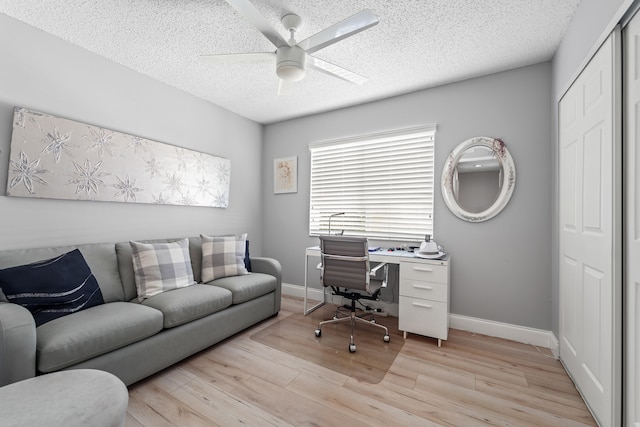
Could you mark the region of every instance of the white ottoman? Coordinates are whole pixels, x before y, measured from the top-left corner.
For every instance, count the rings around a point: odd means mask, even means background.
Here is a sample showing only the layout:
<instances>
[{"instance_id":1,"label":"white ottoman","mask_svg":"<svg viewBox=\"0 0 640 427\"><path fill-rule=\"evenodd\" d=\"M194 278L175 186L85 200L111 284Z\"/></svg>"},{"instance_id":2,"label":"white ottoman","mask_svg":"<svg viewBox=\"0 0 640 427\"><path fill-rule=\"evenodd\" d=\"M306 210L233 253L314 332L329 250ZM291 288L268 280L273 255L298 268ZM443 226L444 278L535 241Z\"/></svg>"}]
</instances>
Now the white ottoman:
<instances>
[{"instance_id":1,"label":"white ottoman","mask_svg":"<svg viewBox=\"0 0 640 427\"><path fill-rule=\"evenodd\" d=\"M100 370L79 369L57 372L28 379L0 387L0 426L30 426L99 427L124 426L128 401L128 391L124 383L114 375Z\"/></svg>"}]
</instances>

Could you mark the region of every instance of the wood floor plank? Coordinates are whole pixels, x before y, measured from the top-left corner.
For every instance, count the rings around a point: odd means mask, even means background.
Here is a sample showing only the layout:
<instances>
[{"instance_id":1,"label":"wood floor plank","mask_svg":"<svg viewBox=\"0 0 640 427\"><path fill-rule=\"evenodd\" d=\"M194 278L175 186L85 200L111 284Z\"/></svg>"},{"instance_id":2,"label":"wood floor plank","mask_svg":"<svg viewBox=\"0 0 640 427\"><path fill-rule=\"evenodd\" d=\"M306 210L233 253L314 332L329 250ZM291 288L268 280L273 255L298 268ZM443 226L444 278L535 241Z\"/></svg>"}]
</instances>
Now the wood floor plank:
<instances>
[{"instance_id":1,"label":"wood floor plank","mask_svg":"<svg viewBox=\"0 0 640 427\"><path fill-rule=\"evenodd\" d=\"M164 372L163 375L157 375L148 379L148 381L156 385L167 392L171 392L178 389L184 385L197 378L197 375L184 368L180 365L176 365L171 369Z\"/></svg>"},{"instance_id":2,"label":"wood floor plank","mask_svg":"<svg viewBox=\"0 0 640 427\"><path fill-rule=\"evenodd\" d=\"M233 345L240 349L259 357L267 359L275 363L280 366L290 366L295 365L298 372L305 372L332 383L338 386L342 386L348 380L349 376L336 371L299 358L296 358L287 353L259 343L253 340L234 341Z\"/></svg>"},{"instance_id":3,"label":"wood floor plank","mask_svg":"<svg viewBox=\"0 0 640 427\"><path fill-rule=\"evenodd\" d=\"M509 384L505 384L489 378L478 376L476 383L476 390L480 391L486 394L517 403L523 405L590 425L592 418L589 412L584 406L584 404L574 406L576 402L566 399L561 396L552 395L527 387L519 387Z\"/></svg>"},{"instance_id":4,"label":"wood floor plank","mask_svg":"<svg viewBox=\"0 0 640 427\"><path fill-rule=\"evenodd\" d=\"M418 359L416 357L400 354L396 359L394 365L395 366L406 371L412 371L416 374L415 379L421 374L429 376L470 388L475 388L475 373L462 369L457 369L456 367L439 364L431 361Z\"/></svg>"},{"instance_id":5,"label":"wood floor plank","mask_svg":"<svg viewBox=\"0 0 640 427\"><path fill-rule=\"evenodd\" d=\"M510 366L516 365L521 370L533 369L537 371L546 371L552 374L564 373L564 370L558 360L544 353L540 353L540 348L533 346L526 347L530 354L523 356L522 351L513 352L507 351L504 345L497 347L487 347L487 343L481 342L484 340L469 340L462 338L447 343L447 350L453 352L457 352L468 355L471 354L474 359L481 360L490 360L494 363ZM521 343L513 343L512 350L521 346Z\"/></svg>"},{"instance_id":6,"label":"wood floor plank","mask_svg":"<svg viewBox=\"0 0 640 427\"><path fill-rule=\"evenodd\" d=\"M217 349L217 347L199 354L180 364L182 366L192 374L200 378L205 379L220 388L226 390L230 390L234 388L243 381L250 378L251 374L247 372L242 368L225 362L221 362L209 356Z\"/></svg>"},{"instance_id":7,"label":"wood floor plank","mask_svg":"<svg viewBox=\"0 0 640 427\"><path fill-rule=\"evenodd\" d=\"M363 383L354 379L350 379L345 386L357 393L367 396L374 401L383 401L395 407L414 414L420 417L443 426L463 426L467 427L492 425L505 427L513 425L496 417L491 417L485 412L460 406L457 402L449 401L439 396L436 389L431 393L426 393L422 390L414 390L386 382L373 385Z\"/></svg>"},{"instance_id":8,"label":"wood floor plank","mask_svg":"<svg viewBox=\"0 0 640 427\"><path fill-rule=\"evenodd\" d=\"M417 377L417 372L411 367L404 368L399 363L395 363L391 365L384 378L384 381L398 385L410 389L414 388ZM402 355L401 353L396 359L396 362Z\"/></svg>"},{"instance_id":9,"label":"wood floor plank","mask_svg":"<svg viewBox=\"0 0 640 427\"><path fill-rule=\"evenodd\" d=\"M207 418L223 426L292 426L269 412L252 404L247 400L239 399L230 393L219 389L210 383L196 378L172 394L185 405L192 408Z\"/></svg>"},{"instance_id":10,"label":"wood floor plank","mask_svg":"<svg viewBox=\"0 0 640 427\"><path fill-rule=\"evenodd\" d=\"M193 427L218 426L215 422L204 417L193 408L183 404L171 394L164 391L156 384L152 381L145 381L141 384L138 384L130 390L130 397L149 409L145 411L145 416L151 415L151 424L148 424L147 418L133 416L139 421L146 425L193 426Z\"/></svg>"},{"instance_id":11,"label":"wood floor plank","mask_svg":"<svg viewBox=\"0 0 640 427\"><path fill-rule=\"evenodd\" d=\"M397 318L386 318L395 348L383 343L378 330L359 324L356 333L357 353L351 354L347 351L348 331L341 326L327 329L319 339L314 336L315 325L334 310L331 306L323 307L308 317L300 317L302 302L300 298L283 297L280 313L149 378L129 387L129 404L126 420L127 427L202 426L330 426L337 425L386 427L399 425L432 426L559 426L580 427L596 425L587 408L561 364L549 351L528 345L462 331L450 330L449 338L440 349L434 339L411 334L406 341L397 336ZM380 352L396 351L393 358ZM271 339L256 339L271 333ZM383 373L374 377L371 373L377 370ZM300 351L301 346L308 346L307 351Z\"/></svg>"},{"instance_id":12,"label":"wood floor plank","mask_svg":"<svg viewBox=\"0 0 640 427\"><path fill-rule=\"evenodd\" d=\"M527 386L527 381L526 377L522 371L506 365L504 363L475 359L471 353L462 354L459 352L452 351L447 348L423 348L422 351L414 351L409 345L407 351L403 351L403 354L428 363L428 364L445 369L456 370L460 372L466 372L474 374L482 374L497 379L518 385Z\"/></svg>"},{"instance_id":13,"label":"wood floor plank","mask_svg":"<svg viewBox=\"0 0 640 427\"><path fill-rule=\"evenodd\" d=\"M522 405L512 399L504 399L493 396L477 390L472 390L453 384L447 383L443 381L420 375L417 381L416 389L437 389L449 399L459 402L466 406L475 407L482 410L514 423L513 425L537 427L542 425L549 427L583 427L586 425L545 411L541 411L529 406Z\"/></svg>"},{"instance_id":14,"label":"wood floor plank","mask_svg":"<svg viewBox=\"0 0 640 427\"><path fill-rule=\"evenodd\" d=\"M475 407L465 405L458 401L449 399L438 389L434 389L426 391L417 387L409 389L385 382L382 386L387 390L394 392L399 396L397 400L401 402L403 407L410 411L427 419L441 423L442 425L465 426L488 426L513 427L513 423L505 420L496 415ZM407 407L407 400L412 404Z\"/></svg>"},{"instance_id":15,"label":"wood floor plank","mask_svg":"<svg viewBox=\"0 0 640 427\"><path fill-rule=\"evenodd\" d=\"M414 414L391 405L384 400L375 400L375 404L371 404L374 400L365 394L355 393L347 388L337 388L329 383L325 383L307 375L301 374L286 388L300 395L304 396L311 400L316 400L333 412L339 413L343 416L359 419L369 425L415 425L419 422L425 426L435 426L439 425Z\"/></svg>"},{"instance_id":16,"label":"wood floor plank","mask_svg":"<svg viewBox=\"0 0 640 427\"><path fill-rule=\"evenodd\" d=\"M310 399L286 388L281 388L256 377L252 377L234 389L234 395L241 399L249 401L288 423L297 426L334 426L345 425L357 427L371 425L363 422L358 418L353 418L336 412L325 406L317 398Z\"/></svg>"},{"instance_id":17,"label":"wood floor plank","mask_svg":"<svg viewBox=\"0 0 640 427\"><path fill-rule=\"evenodd\" d=\"M125 421L125 425L128 427L144 427L145 425L134 418L132 414L128 411L126 415Z\"/></svg>"},{"instance_id":18,"label":"wood floor plank","mask_svg":"<svg viewBox=\"0 0 640 427\"><path fill-rule=\"evenodd\" d=\"M298 370L291 368L287 366L283 366L255 355L250 354L230 343L229 345L221 346L209 354L209 358L236 368L252 376L256 376L284 388L294 378L298 375Z\"/></svg>"}]
</instances>

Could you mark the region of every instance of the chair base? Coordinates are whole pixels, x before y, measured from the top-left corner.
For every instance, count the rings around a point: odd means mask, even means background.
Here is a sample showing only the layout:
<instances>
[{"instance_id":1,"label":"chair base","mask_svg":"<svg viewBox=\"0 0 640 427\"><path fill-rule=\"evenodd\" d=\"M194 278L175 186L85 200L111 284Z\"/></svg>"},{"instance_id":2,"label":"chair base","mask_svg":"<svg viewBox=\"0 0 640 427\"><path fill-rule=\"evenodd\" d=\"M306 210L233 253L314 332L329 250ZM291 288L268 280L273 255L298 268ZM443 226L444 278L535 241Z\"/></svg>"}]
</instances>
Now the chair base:
<instances>
[{"instance_id":1,"label":"chair base","mask_svg":"<svg viewBox=\"0 0 640 427\"><path fill-rule=\"evenodd\" d=\"M356 351L356 347L354 337L354 329L356 323L362 323L374 326L384 330L385 334L383 337L384 342L390 342L390 337L389 332L386 326L375 323L375 320L366 320L356 316L355 308L350 312L350 316L341 318L335 318L330 320L322 321L318 324L318 327L315 331L316 337L320 337L322 333L322 327L329 324L349 322L351 326L350 335L349 351L352 353Z\"/></svg>"}]
</instances>

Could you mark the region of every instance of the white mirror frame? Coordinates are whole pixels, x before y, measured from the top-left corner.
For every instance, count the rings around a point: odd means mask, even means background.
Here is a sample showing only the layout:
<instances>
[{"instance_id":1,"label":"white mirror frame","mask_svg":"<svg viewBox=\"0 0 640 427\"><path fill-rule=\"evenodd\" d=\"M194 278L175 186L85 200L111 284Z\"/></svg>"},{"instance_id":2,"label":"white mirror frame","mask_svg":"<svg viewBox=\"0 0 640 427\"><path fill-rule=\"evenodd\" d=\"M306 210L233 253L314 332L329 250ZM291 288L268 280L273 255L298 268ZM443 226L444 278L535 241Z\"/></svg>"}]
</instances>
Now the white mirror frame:
<instances>
[{"instance_id":1,"label":"white mirror frame","mask_svg":"<svg viewBox=\"0 0 640 427\"><path fill-rule=\"evenodd\" d=\"M443 198L448 208L458 217L466 221L473 222L479 222L486 221L494 217L502 211L509 201L514 191L516 178L515 166L512 158L503 141L499 139L487 137L475 137L467 140L458 145L450 154L443 169L441 182ZM500 192L494 203L487 209L478 213L471 213L462 208L456 199L454 192L454 184L456 167L460 159L468 148L482 146L491 149L496 155L502 170L502 179Z\"/></svg>"}]
</instances>

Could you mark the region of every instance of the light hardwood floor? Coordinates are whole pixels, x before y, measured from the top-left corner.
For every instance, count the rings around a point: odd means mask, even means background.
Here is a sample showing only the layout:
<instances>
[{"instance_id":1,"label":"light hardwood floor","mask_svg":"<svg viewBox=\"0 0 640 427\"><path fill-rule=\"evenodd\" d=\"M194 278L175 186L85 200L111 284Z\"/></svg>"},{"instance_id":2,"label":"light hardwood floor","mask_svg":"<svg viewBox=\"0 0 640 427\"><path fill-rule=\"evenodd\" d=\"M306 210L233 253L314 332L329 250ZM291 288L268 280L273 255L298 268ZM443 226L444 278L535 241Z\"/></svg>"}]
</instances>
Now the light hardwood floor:
<instances>
[{"instance_id":1,"label":"light hardwood floor","mask_svg":"<svg viewBox=\"0 0 640 427\"><path fill-rule=\"evenodd\" d=\"M250 335L291 314L302 312L302 300L284 296L280 314L130 387L126 426L261 426L266 425L289 426L469 426L480 425L513 426L595 426L594 420L559 362L550 356L549 350L451 329L449 339L439 349L433 339L410 335L381 382L370 384L251 340Z\"/></svg>"}]
</instances>

